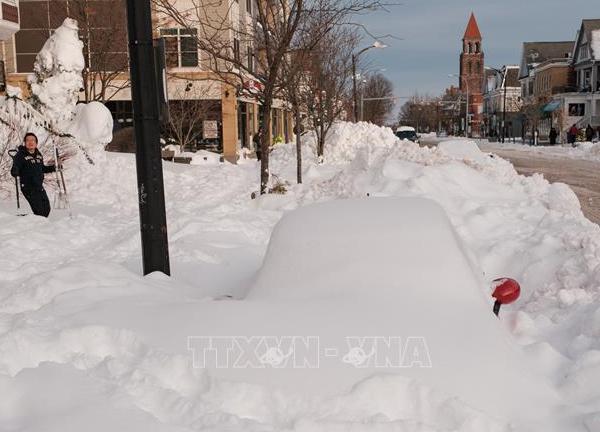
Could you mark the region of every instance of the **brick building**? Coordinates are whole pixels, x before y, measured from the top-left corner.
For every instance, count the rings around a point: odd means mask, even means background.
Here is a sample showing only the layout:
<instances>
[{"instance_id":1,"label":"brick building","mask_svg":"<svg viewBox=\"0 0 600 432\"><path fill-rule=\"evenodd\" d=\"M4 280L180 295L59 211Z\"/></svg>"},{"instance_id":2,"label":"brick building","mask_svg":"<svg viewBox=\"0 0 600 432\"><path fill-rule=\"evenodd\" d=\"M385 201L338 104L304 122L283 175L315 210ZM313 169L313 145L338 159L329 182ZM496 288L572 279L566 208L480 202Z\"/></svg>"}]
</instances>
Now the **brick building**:
<instances>
[{"instance_id":1,"label":"brick building","mask_svg":"<svg viewBox=\"0 0 600 432\"><path fill-rule=\"evenodd\" d=\"M483 105L482 84L484 81L484 54L482 44L482 37L474 14L472 13L469 19L462 41L462 51L460 55L460 68L459 87L461 91L465 96L468 94L467 108L467 117L469 121L468 130L469 134L473 136L481 136L483 125Z\"/></svg>"}]
</instances>

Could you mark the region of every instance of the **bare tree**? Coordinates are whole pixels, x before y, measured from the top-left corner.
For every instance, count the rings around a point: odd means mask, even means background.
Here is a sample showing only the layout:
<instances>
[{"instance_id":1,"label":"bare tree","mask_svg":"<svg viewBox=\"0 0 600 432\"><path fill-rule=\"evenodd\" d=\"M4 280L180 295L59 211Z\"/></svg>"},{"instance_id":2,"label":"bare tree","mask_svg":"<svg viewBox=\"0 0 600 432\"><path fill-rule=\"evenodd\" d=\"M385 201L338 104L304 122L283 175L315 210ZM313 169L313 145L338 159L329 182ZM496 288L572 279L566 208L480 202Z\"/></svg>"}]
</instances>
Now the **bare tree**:
<instances>
[{"instance_id":1,"label":"bare tree","mask_svg":"<svg viewBox=\"0 0 600 432\"><path fill-rule=\"evenodd\" d=\"M95 100L105 102L111 98L117 92L129 86L129 79L125 77L128 70L126 14L125 0L68 0L66 5L68 16L78 21L80 37L84 44L84 54L86 65L83 73L85 102Z\"/></svg>"},{"instance_id":2,"label":"bare tree","mask_svg":"<svg viewBox=\"0 0 600 432\"><path fill-rule=\"evenodd\" d=\"M309 119L317 137L317 156L323 157L325 149L325 139L334 122L340 120L349 106L348 101L350 97L350 87L352 80L352 54L361 38L355 28L343 27L338 27L323 38L310 56L307 63L307 78L302 95Z\"/></svg>"},{"instance_id":3,"label":"bare tree","mask_svg":"<svg viewBox=\"0 0 600 432\"><path fill-rule=\"evenodd\" d=\"M362 87L362 100L361 116L362 120L376 124L381 126L385 124L388 117L394 108L393 91L393 85L390 80L380 73L369 75Z\"/></svg>"},{"instance_id":4,"label":"bare tree","mask_svg":"<svg viewBox=\"0 0 600 432\"><path fill-rule=\"evenodd\" d=\"M256 80L261 85L253 86L251 94L261 103L263 123L260 133L261 160L260 193L267 193L269 180L269 151L271 143L271 111L275 99L281 94L279 86L286 57L293 52L293 41L301 31L303 22L317 18L321 25L319 33L326 36L333 28L346 22L352 14L380 8L384 5L380 0L257 0L252 22L236 19L239 3L226 0L189 0L190 8L184 8L174 0L153 0L157 12L167 20L189 30L196 39L198 48L208 57L209 66L219 79L242 92L249 80Z\"/></svg>"}]
</instances>

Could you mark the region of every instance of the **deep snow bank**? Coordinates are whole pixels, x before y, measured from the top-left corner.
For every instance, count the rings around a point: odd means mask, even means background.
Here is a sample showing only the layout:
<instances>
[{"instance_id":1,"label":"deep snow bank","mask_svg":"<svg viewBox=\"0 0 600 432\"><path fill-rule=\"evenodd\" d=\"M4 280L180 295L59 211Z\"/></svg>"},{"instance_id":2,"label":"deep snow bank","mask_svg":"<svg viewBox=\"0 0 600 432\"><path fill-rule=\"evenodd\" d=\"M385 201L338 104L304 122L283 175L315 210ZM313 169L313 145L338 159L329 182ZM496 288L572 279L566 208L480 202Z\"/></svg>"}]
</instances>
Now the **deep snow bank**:
<instances>
[{"instance_id":1,"label":"deep snow bank","mask_svg":"<svg viewBox=\"0 0 600 432\"><path fill-rule=\"evenodd\" d=\"M278 380L269 381L246 370L194 370L186 338L213 329L224 336L241 329L270 335L288 323L301 333L336 326L336 302L245 299L256 278L272 229L284 213L307 204L339 198L392 197L420 197L435 200L446 212L474 269L481 277L482 302L489 298L488 281L498 276L513 276L522 283L523 299L503 311L500 322L525 346L522 373L532 378L539 372L565 404L540 420L547 424L526 423L525 430L595 431L600 411L596 379L599 364L598 297L600 253L600 228L584 219L571 190L562 184L551 185L540 176L522 177L505 161L482 153L473 157L450 150L427 149L392 138L391 131L366 124L338 124L326 146L325 162L319 165L310 150L315 141L306 136L304 185L295 186L295 146L277 146L272 155L272 173L289 182L287 195L248 199L259 183L257 163L184 165L164 164L173 278L140 277L138 216L134 156L104 153L94 166L70 164L66 171L75 217L71 220L58 210L49 219L12 217L13 200L0 203L0 394L10 394L0 402L0 429L47 431L50 423L58 430L70 430L64 413L77 409L77 419L106 430L114 426L130 430L148 430L148 423L159 430L304 431L337 430L464 431L506 431L516 418L497 419L434 385L424 385L423 379L378 375L358 383L351 389L320 395L273 389ZM390 334L397 334L394 302L368 310L361 302L353 302L357 324L368 326L366 319L376 313ZM403 269L400 262L373 280L396 281ZM47 400L47 410L33 410L28 401ZM434 277L438 262L431 262L426 277ZM526 414L545 407L525 404ZM61 386L53 385L52 376L62 377ZM518 350L507 338L502 343ZM471 323L466 315L460 325ZM231 294L236 301L223 300Z\"/></svg>"}]
</instances>

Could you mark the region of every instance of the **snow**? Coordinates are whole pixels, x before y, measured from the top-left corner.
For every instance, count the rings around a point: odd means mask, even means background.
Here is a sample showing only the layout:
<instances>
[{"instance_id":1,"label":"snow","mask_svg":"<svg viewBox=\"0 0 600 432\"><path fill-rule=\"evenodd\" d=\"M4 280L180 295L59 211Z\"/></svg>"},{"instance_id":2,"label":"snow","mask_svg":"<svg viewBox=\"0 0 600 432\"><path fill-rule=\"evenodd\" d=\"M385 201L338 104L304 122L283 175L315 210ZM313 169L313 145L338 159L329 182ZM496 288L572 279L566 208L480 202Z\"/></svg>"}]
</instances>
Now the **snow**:
<instances>
[{"instance_id":1,"label":"snow","mask_svg":"<svg viewBox=\"0 0 600 432\"><path fill-rule=\"evenodd\" d=\"M14 217L14 197L0 201L0 430L47 431L92 430L339 431L596 431L600 420L598 381L600 338L600 228L583 217L573 192L565 185L549 183L540 176L523 177L506 161L477 151L472 142L447 143L437 150L397 139L391 130L367 124L337 123L326 143L323 164L316 158L314 136L305 136L303 185L295 185L295 144L279 145L272 151L272 173L287 184L287 194L249 198L258 186L259 167L255 161L190 165L164 163L172 278L157 273L142 278L134 155L98 153L92 166L74 158L64 164L74 217L55 209L50 218ZM332 367L329 359L318 369L194 369L188 336L283 335L322 335L325 342L344 336L426 336L433 368L380 369ZM503 276L516 278L522 286L522 299L502 309L499 320L491 314L490 281Z\"/></svg>"},{"instance_id":2,"label":"snow","mask_svg":"<svg viewBox=\"0 0 600 432\"><path fill-rule=\"evenodd\" d=\"M397 128L397 132L410 131L415 131L415 129L414 127L406 126L401 126Z\"/></svg>"},{"instance_id":3,"label":"snow","mask_svg":"<svg viewBox=\"0 0 600 432\"><path fill-rule=\"evenodd\" d=\"M34 64L34 74L30 75L28 79L31 87L33 106L48 118L53 126L59 130L64 130L66 126L72 119L80 91L83 87L82 73L85 63L82 50L84 45L79 39L77 22L67 17L60 27L53 32L36 57Z\"/></svg>"},{"instance_id":4,"label":"snow","mask_svg":"<svg viewBox=\"0 0 600 432\"><path fill-rule=\"evenodd\" d=\"M77 139L90 145L95 145L102 149L112 141L113 118L107 107L99 102L93 101L87 104L81 103L76 105L73 119L69 128L69 132ZM88 149L93 151L99 149Z\"/></svg>"},{"instance_id":5,"label":"snow","mask_svg":"<svg viewBox=\"0 0 600 432\"><path fill-rule=\"evenodd\" d=\"M596 60L600 60L600 30L593 30L591 33L591 46L593 55Z\"/></svg>"}]
</instances>

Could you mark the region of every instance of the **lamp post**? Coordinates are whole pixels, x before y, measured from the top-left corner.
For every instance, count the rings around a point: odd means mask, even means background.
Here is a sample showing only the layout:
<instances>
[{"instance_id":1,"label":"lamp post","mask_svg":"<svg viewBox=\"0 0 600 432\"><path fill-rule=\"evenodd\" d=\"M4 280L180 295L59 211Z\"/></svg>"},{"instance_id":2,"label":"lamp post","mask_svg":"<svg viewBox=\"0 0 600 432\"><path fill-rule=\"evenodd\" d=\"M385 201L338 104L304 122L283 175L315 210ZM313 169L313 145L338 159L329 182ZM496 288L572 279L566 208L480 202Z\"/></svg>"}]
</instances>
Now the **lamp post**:
<instances>
[{"instance_id":1,"label":"lamp post","mask_svg":"<svg viewBox=\"0 0 600 432\"><path fill-rule=\"evenodd\" d=\"M447 76L452 77L457 77L465 84L466 90L466 99L465 120L465 129L464 133L465 137L468 137L469 121L469 84L467 80L465 80L465 77L461 75L457 74L450 74Z\"/></svg>"},{"instance_id":2,"label":"lamp post","mask_svg":"<svg viewBox=\"0 0 600 432\"><path fill-rule=\"evenodd\" d=\"M379 49L383 49L388 46L379 41L375 41L372 45L367 47L352 55L352 66L353 88L353 118L354 122L358 121L359 114L358 111L358 103L357 80L357 75L356 70L358 58L364 53L369 50L375 48Z\"/></svg>"},{"instance_id":3,"label":"lamp post","mask_svg":"<svg viewBox=\"0 0 600 432\"><path fill-rule=\"evenodd\" d=\"M130 69L136 150L136 160L143 268L144 275L157 271L170 275L167 227L160 141L160 117L158 87L155 74L155 59L152 32L151 9L150 0L127 0L127 14L130 61Z\"/></svg>"}]
</instances>

